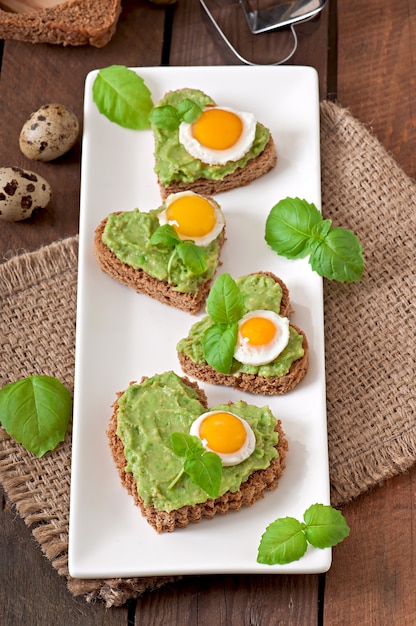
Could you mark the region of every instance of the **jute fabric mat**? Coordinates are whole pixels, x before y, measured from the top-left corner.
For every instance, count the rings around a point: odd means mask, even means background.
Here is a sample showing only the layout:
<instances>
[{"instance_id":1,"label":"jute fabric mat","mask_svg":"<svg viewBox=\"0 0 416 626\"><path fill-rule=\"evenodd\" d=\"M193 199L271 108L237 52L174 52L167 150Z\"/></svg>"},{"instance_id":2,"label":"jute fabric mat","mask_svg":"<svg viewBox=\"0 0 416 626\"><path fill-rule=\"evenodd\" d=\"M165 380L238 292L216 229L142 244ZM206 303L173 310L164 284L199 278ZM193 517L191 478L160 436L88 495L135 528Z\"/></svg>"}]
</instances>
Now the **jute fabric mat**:
<instances>
[{"instance_id":1,"label":"jute fabric mat","mask_svg":"<svg viewBox=\"0 0 416 626\"><path fill-rule=\"evenodd\" d=\"M339 506L411 466L416 458L416 436L414 382L414 339L416 328L414 302L416 187L368 130L338 105L322 102L321 110L322 196L323 214L337 225L350 228L359 236L365 251L366 269L360 284L342 284L324 281L328 430L332 505ZM20 255L0 266L0 335L1 347L0 386L34 373L58 377L71 390L73 390L78 237L72 237L45 247L36 252ZM59 574L67 578L70 591L75 595L84 595L88 601L101 599L109 606L118 606L141 593L158 588L175 577L98 580L75 580L67 574L71 433L55 451L38 460L17 444L0 427L0 480L9 498L32 531L45 554Z\"/></svg>"}]
</instances>

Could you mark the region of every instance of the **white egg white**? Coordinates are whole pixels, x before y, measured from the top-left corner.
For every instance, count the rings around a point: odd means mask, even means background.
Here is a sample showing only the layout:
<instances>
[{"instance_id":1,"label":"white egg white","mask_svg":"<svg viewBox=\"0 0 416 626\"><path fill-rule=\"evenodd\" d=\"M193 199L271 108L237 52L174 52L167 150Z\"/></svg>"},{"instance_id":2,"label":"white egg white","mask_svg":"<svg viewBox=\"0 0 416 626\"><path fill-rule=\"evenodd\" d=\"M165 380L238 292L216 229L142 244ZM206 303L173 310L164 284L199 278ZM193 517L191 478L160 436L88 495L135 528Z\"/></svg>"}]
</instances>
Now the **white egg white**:
<instances>
[{"instance_id":1,"label":"white egg white","mask_svg":"<svg viewBox=\"0 0 416 626\"><path fill-rule=\"evenodd\" d=\"M230 161L236 161L243 157L248 151L253 143L256 131L256 120L253 114L249 112L240 112L228 107L211 107L214 108L220 108L238 115L242 122L243 128L242 132L237 142L229 148L222 150L212 149L201 144L192 134L192 124L182 122L179 127L179 141L190 155L194 158L200 160L204 163L211 165L222 165Z\"/></svg>"},{"instance_id":2,"label":"white egg white","mask_svg":"<svg viewBox=\"0 0 416 626\"><path fill-rule=\"evenodd\" d=\"M249 319L255 317L263 317L272 321L277 331L276 336L268 344L256 346L252 346L244 340L239 330L236 347L234 353L234 358L241 363L245 364L258 366L267 364L274 360L284 349L287 345L289 340L289 322L288 318L280 316L273 311L267 310L257 310L247 313L239 322L239 329L244 322Z\"/></svg>"},{"instance_id":3,"label":"white egg white","mask_svg":"<svg viewBox=\"0 0 416 626\"><path fill-rule=\"evenodd\" d=\"M192 424L190 430L190 434L199 438L207 451L216 453L221 459L223 466L229 466L236 465L247 459L255 450L256 440L255 435L251 427L246 420L234 414L242 424L246 432L246 439L243 445L238 451L231 453L221 453L208 447L207 441L201 438L199 433L201 424L207 416L217 413L219 411L211 411L201 414Z\"/></svg>"},{"instance_id":4,"label":"white egg white","mask_svg":"<svg viewBox=\"0 0 416 626\"><path fill-rule=\"evenodd\" d=\"M223 229L225 225L225 218L218 203L211 198L203 197L208 200L214 209L215 217L215 224L212 230L204 236L198 237L193 237L192 240L195 244L201 247L206 247L210 243L216 239ZM160 225L171 224L173 227L176 223L172 220L169 220L167 216L167 209L173 201L183 196L193 196L198 195L191 191L185 191L172 194L168 196L165 202L164 208L158 215ZM188 240L191 238L183 236L178 232L178 237L184 240Z\"/></svg>"}]
</instances>

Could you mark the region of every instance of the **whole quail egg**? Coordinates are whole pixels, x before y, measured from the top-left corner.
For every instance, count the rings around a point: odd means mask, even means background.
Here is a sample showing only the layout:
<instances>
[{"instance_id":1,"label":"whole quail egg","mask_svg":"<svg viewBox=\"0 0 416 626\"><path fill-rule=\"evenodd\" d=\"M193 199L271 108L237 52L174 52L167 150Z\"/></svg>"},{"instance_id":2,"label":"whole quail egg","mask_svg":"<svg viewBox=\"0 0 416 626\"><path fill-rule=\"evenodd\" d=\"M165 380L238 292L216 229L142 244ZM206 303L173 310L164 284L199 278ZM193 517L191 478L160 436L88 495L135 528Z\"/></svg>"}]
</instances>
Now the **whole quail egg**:
<instances>
[{"instance_id":1,"label":"whole quail egg","mask_svg":"<svg viewBox=\"0 0 416 626\"><path fill-rule=\"evenodd\" d=\"M57 103L44 105L30 115L21 130L19 140L19 145L22 152L27 158L44 162L50 161L61 156L70 150L77 140L79 132L79 123L75 114L65 106Z\"/></svg>"},{"instance_id":2,"label":"whole quail egg","mask_svg":"<svg viewBox=\"0 0 416 626\"><path fill-rule=\"evenodd\" d=\"M0 219L8 221L21 221L29 218L36 212L47 206L50 200L52 191L48 182L42 177L34 172L25 170L17 167L2 167L0 170Z\"/></svg>"}]
</instances>

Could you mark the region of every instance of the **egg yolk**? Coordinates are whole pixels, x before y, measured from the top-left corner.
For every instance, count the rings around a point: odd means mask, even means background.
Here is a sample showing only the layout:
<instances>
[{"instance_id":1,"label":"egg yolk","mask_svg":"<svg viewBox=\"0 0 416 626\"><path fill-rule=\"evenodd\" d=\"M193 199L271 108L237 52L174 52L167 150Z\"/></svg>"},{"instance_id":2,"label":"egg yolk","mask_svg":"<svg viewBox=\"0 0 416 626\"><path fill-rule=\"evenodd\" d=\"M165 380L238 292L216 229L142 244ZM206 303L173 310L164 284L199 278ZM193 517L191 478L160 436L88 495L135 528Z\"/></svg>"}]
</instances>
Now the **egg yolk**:
<instances>
[{"instance_id":1,"label":"egg yolk","mask_svg":"<svg viewBox=\"0 0 416 626\"><path fill-rule=\"evenodd\" d=\"M208 416L202 421L199 431L200 438L206 440L208 447L212 450L219 453L230 453L237 452L243 445L246 439L246 431L241 421L235 416L226 412L217 412Z\"/></svg>"},{"instance_id":2,"label":"egg yolk","mask_svg":"<svg viewBox=\"0 0 416 626\"><path fill-rule=\"evenodd\" d=\"M197 237L203 237L212 231L216 223L216 219L214 207L205 199L201 197L192 195L187 195L176 199L170 204L166 210L166 216L168 221L173 227L179 236L186 238L193 239Z\"/></svg>"},{"instance_id":3,"label":"egg yolk","mask_svg":"<svg viewBox=\"0 0 416 626\"><path fill-rule=\"evenodd\" d=\"M192 125L192 133L194 138L202 145L208 148L218 150L224 150L230 148L238 141L243 129L243 125L239 116L232 112L220 109L207 109L201 115Z\"/></svg>"},{"instance_id":4,"label":"egg yolk","mask_svg":"<svg viewBox=\"0 0 416 626\"><path fill-rule=\"evenodd\" d=\"M268 345L275 337L277 330L273 322L267 318L259 317L251 317L240 325L239 332L244 342L252 346L261 346Z\"/></svg>"}]
</instances>

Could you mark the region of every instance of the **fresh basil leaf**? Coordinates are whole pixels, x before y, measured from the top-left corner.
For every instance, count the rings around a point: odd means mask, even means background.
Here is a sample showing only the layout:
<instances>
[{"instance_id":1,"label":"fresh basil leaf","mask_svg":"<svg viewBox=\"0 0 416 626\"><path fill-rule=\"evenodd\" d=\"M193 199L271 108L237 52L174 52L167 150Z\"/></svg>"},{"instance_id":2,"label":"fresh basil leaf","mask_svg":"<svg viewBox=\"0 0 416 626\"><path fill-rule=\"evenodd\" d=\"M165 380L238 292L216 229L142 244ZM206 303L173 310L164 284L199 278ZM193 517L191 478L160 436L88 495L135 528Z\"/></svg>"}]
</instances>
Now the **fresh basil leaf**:
<instances>
[{"instance_id":1,"label":"fresh basil leaf","mask_svg":"<svg viewBox=\"0 0 416 626\"><path fill-rule=\"evenodd\" d=\"M331 227L332 223L333 222L329 219L322 219L322 220L314 225L311 230L311 234L312 238L325 238L327 235Z\"/></svg>"},{"instance_id":2,"label":"fresh basil leaf","mask_svg":"<svg viewBox=\"0 0 416 626\"><path fill-rule=\"evenodd\" d=\"M178 104L177 110L181 120L189 124L190 124L197 120L200 116L203 110L197 103L190 99L186 98L181 101Z\"/></svg>"},{"instance_id":3,"label":"fresh basil leaf","mask_svg":"<svg viewBox=\"0 0 416 626\"><path fill-rule=\"evenodd\" d=\"M194 483L203 489L211 498L215 498L218 496L220 487L222 472L222 463L220 457L216 454L212 452L206 452L204 455L198 458L188 458L185 462L184 469Z\"/></svg>"},{"instance_id":4,"label":"fresh basil leaf","mask_svg":"<svg viewBox=\"0 0 416 626\"><path fill-rule=\"evenodd\" d=\"M166 105L153 108L151 112L149 117L151 124L158 128L172 132L176 130L180 126L181 119L178 112L176 108L170 105Z\"/></svg>"},{"instance_id":5,"label":"fresh basil leaf","mask_svg":"<svg viewBox=\"0 0 416 626\"><path fill-rule=\"evenodd\" d=\"M277 253L290 259L300 258L308 255L311 235L315 226L322 221L322 216L316 207L305 200L289 197L277 203L271 210L266 220L265 235L265 239L268 245Z\"/></svg>"},{"instance_id":6,"label":"fresh basil leaf","mask_svg":"<svg viewBox=\"0 0 416 626\"><path fill-rule=\"evenodd\" d=\"M340 542L349 535L350 530L342 513L330 506L321 504L314 504L306 510L304 514L305 530L306 539L315 547L323 549L334 546Z\"/></svg>"},{"instance_id":7,"label":"fresh basil leaf","mask_svg":"<svg viewBox=\"0 0 416 626\"><path fill-rule=\"evenodd\" d=\"M205 449L198 437L184 433L174 432L171 436L172 448L174 452L177 456L184 457L200 456L205 453Z\"/></svg>"},{"instance_id":8,"label":"fresh basil leaf","mask_svg":"<svg viewBox=\"0 0 416 626\"><path fill-rule=\"evenodd\" d=\"M362 276L364 268L364 263L362 247L357 237L351 231L338 227L330 230L323 240L316 240L312 243L309 261L312 269L322 276L332 280L336 280L340 282L356 282L360 280Z\"/></svg>"},{"instance_id":9,"label":"fresh basil leaf","mask_svg":"<svg viewBox=\"0 0 416 626\"><path fill-rule=\"evenodd\" d=\"M123 127L136 130L146 129L150 127L149 114L153 107L151 93L145 84L144 80L133 71L121 65L112 65L99 71L93 83L92 92L93 99L99 111L111 121Z\"/></svg>"},{"instance_id":10,"label":"fresh basil leaf","mask_svg":"<svg viewBox=\"0 0 416 626\"><path fill-rule=\"evenodd\" d=\"M72 401L68 390L54 377L33 375L4 386L0 391L0 422L10 436L23 445L27 450L40 457L57 446L64 439L71 414Z\"/></svg>"},{"instance_id":11,"label":"fresh basil leaf","mask_svg":"<svg viewBox=\"0 0 416 626\"><path fill-rule=\"evenodd\" d=\"M174 228L169 224L164 224L156 229L150 238L150 243L153 245L162 245L168 248L174 247L181 241Z\"/></svg>"},{"instance_id":12,"label":"fresh basil leaf","mask_svg":"<svg viewBox=\"0 0 416 626\"><path fill-rule=\"evenodd\" d=\"M208 314L215 323L224 324L231 324L237 322L245 314L244 304L244 300L240 290L236 283L228 273L224 273L217 278L212 286L206 302L206 310Z\"/></svg>"},{"instance_id":13,"label":"fresh basil leaf","mask_svg":"<svg viewBox=\"0 0 416 626\"><path fill-rule=\"evenodd\" d=\"M202 339L204 357L208 364L217 371L224 374L229 374L232 366L235 347L237 341L238 329L238 323L230 325L220 325L215 324L207 329Z\"/></svg>"},{"instance_id":14,"label":"fresh basil leaf","mask_svg":"<svg viewBox=\"0 0 416 626\"><path fill-rule=\"evenodd\" d=\"M270 565L277 564L285 564L299 559L305 554L307 547L307 542L303 530L303 526L299 521L292 517L278 518L268 526L261 539L258 550L257 562Z\"/></svg>"},{"instance_id":15,"label":"fresh basil leaf","mask_svg":"<svg viewBox=\"0 0 416 626\"><path fill-rule=\"evenodd\" d=\"M184 241L177 246L177 252L179 257L190 272L196 276L199 276L206 272L208 267L207 252L205 248L202 248L189 241Z\"/></svg>"}]
</instances>

